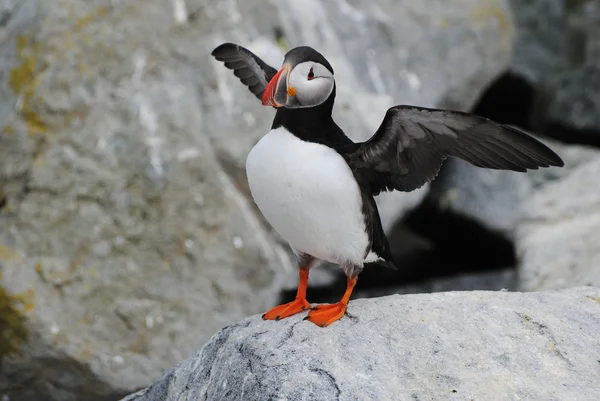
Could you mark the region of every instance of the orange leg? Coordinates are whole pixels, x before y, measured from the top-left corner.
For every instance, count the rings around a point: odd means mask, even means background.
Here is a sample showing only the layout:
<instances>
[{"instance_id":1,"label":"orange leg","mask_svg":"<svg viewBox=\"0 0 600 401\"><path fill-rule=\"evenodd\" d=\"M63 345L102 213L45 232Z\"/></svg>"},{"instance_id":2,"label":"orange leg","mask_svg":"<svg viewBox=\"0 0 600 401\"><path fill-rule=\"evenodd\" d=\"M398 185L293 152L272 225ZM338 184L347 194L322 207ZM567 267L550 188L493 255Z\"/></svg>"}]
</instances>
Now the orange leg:
<instances>
[{"instance_id":1,"label":"orange leg","mask_svg":"<svg viewBox=\"0 0 600 401\"><path fill-rule=\"evenodd\" d=\"M306 299L306 292L309 273L309 269L299 269L299 273L300 279L295 300L289 303L278 306L270 310L261 317L266 320L279 320L288 317L306 310L310 308L310 304Z\"/></svg>"},{"instance_id":2,"label":"orange leg","mask_svg":"<svg viewBox=\"0 0 600 401\"><path fill-rule=\"evenodd\" d=\"M310 311L305 319L310 321L321 327L325 327L338 320L344 315L353 289L357 281L357 277L347 278L347 288L340 302L333 304L320 305L316 306Z\"/></svg>"}]
</instances>

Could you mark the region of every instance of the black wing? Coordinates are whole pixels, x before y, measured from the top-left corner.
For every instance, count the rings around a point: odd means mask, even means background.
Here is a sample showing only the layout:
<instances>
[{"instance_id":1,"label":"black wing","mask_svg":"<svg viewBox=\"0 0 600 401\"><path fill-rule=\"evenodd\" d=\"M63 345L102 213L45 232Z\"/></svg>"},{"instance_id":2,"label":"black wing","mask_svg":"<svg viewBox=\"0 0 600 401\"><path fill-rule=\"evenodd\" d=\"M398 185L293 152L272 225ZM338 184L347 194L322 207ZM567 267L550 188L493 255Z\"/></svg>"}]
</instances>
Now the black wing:
<instances>
[{"instance_id":1,"label":"black wing","mask_svg":"<svg viewBox=\"0 0 600 401\"><path fill-rule=\"evenodd\" d=\"M565 165L560 157L545 145L532 137L514 128L496 123L491 120L468 113L408 106L396 106L389 109L381 125L373 136L367 141L359 144L349 153L345 155L350 166L368 180L373 195L392 190L407 191L415 190L436 177L444 160L449 156L458 157L478 167L524 172L528 169Z\"/></svg>"},{"instance_id":2,"label":"black wing","mask_svg":"<svg viewBox=\"0 0 600 401\"><path fill-rule=\"evenodd\" d=\"M233 70L235 76L241 80L257 98L261 99L268 83L277 72L277 70L267 64L257 56L243 47L232 43L224 43L213 50L211 54L218 60L224 62L225 67Z\"/></svg>"}]
</instances>

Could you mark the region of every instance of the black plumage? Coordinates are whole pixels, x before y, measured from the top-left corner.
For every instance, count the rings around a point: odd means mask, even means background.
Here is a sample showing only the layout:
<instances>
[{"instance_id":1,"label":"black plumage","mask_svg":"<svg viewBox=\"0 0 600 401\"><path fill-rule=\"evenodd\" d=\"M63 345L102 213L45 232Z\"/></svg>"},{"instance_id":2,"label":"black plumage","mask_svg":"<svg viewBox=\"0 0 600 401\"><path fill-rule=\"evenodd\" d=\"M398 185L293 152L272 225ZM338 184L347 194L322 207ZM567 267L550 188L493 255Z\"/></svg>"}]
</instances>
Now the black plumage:
<instances>
[{"instance_id":1,"label":"black plumage","mask_svg":"<svg viewBox=\"0 0 600 401\"><path fill-rule=\"evenodd\" d=\"M368 141L358 144L356 149L346 153L348 163L357 173L369 176L370 190L373 195L389 190L413 191L436 177L446 157L453 156L462 159L478 167L524 172L528 169L565 165L560 157L544 144L514 127L499 124L486 118L463 112L433 109L413 106L395 106L388 110L382 123L374 135Z\"/></svg>"}]
</instances>

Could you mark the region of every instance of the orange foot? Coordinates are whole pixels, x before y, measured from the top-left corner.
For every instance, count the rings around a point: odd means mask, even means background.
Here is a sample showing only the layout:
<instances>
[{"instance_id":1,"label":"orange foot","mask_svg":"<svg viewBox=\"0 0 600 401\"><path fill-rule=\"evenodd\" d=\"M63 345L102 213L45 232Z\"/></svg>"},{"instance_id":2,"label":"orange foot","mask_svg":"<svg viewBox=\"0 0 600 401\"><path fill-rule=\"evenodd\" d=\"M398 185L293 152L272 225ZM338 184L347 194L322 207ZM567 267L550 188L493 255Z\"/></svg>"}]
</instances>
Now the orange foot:
<instances>
[{"instance_id":1,"label":"orange foot","mask_svg":"<svg viewBox=\"0 0 600 401\"><path fill-rule=\"evenodd\" d=\"M348 277L346 290L340 302L333 304L328 304L315 306L308 314L304 320L308 320L321 327L325 327L338 320L344 315L354 287L357 281L357 277Z\"/></svg>"},{"instance_id":2,"label":"orange foot","mask_svg":"<svg viewBox=\"0 0 600 401\"><path fill-rule=\"evenodd\" d=\"M289 303L278 306L270 310L261 317L266 320L279 320L293 315L304 311L310 308L310 303L304 298L300 298L293 301Z\"/></svg>"},{"instance_id":3,"label":"orange foot","mask_svg":"<svg viewBox=\"0 0 600 401\"><path fill-rule=\"evenodd\" d=\"M322 305L315 306L308 314L304 320L308 320L317 325L321 327L325 327L338 320L343 316L346 310L347 305L340 302L339 303Z\"/></svg>"}]
</instances>

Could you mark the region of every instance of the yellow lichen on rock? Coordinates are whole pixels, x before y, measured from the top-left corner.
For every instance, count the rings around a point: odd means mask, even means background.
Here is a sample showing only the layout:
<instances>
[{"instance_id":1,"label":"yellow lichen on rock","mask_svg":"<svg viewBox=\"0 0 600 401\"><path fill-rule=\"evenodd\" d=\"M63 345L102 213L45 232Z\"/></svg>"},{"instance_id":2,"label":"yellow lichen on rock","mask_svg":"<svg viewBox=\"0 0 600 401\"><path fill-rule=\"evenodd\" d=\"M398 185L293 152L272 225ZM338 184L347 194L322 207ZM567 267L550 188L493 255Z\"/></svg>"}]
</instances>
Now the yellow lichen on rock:
<instances>
[{"instance_id":1,"label":"yellow lichen on rock","mask_svg":"<svg viewBox=\"0 0 600 401\"><path fill-rule=\"evenodd\" d=\"M18 62L10 71L8 81L11 88L20 98L20 106L18 111L27 125L29 134L42 134L48 132L48 126L37 111L37 106L38 100L35 93L36 88L39 83L39 74L45 69L45 65L38 60L39 48L39 44L33 41L31 35L21 35L16 38L16 47Z\"/></svg>"},{"instance_id":2,"label":"yellow lichen on rock","mask_svg":"<svg viewBox=\"0 0 600 401\"><path fill-rule=\"evenodd\" d=\"M471 10L470 14L472 21L484 23L488 19L491 17L496 19L498 21L498 25L503 34L509 33L513 28L508 11L502 8L495 2L488 4L482 4L476 7Z\"/></svg>"},{"instance_id":3,"label":"yellow lichen on rock","mask_svg":"<svg viewBox=\"0 0 600 401\"><path fill-rule=\"evenodd\" d=\"M20 355L20 348L27 340L29 336L29 331L26 326L25 321L25 314L33 309L33 302L34 294L32 290L17 294L8 294L4 288L0 287L0 358L6 356L15 354Z\"/></svg>"},{"instance_id":4,"label":"yellow lichen on rock","mask_svg":"<svg viewBox=\"0 0 600 401\"><path fill-rule=\"evenodd\" d=\"M491 18L496 19L501 36L500 37L502 45L506 48L510 48L515 36L515 29L509 11L503 8L496 2L481 2L483 3L475 7L470 10L470 18L473 23L484 25Z\"/></svg>"},{"instance_id":5,"label":"yellow lichen on rock","mask_svg":"<svg viewBox=\"0 0 600 401\"><path fill-rule=\"evenodd\" d=\"M17 259L20 256L15 252L11 251L7 246L1 243L0 244L0 261L5 261Z\"/></svg>"},{"instance_id":6,"label":"yellow lichen on rock","mask_svg":"<svg viewBox=\"0 0 600 401\"><path fill-rule=\"evenodd\" d=\"M105 16L109 13L109 9L106 7L97 7L94 11L80 18L76 19L74 26L76 33L80 31L92 22L98 18Z\"/></svg>"},{"instance_id":7,"label":"yellow lichen on rock","mask_svg":"<svg viewBox=\"0 0 600 401\"><path fill-rule=\"evenodd\" d=\"M600 304L600 297L587 296L587 298L591 299L591 300L596 302Z\"/></svg>"},{"instance_id":8,"label":"yellow lichen on rock","mask_svg":"<svg viewBox=\"0 0 600 401\"><path fill-rule=\"evenodd\" d=\"M2 130L2 133L6 135L11 135L15 133L15 129L13 125L9 124L6 124Z\"/></svg>"}]
</instances>

